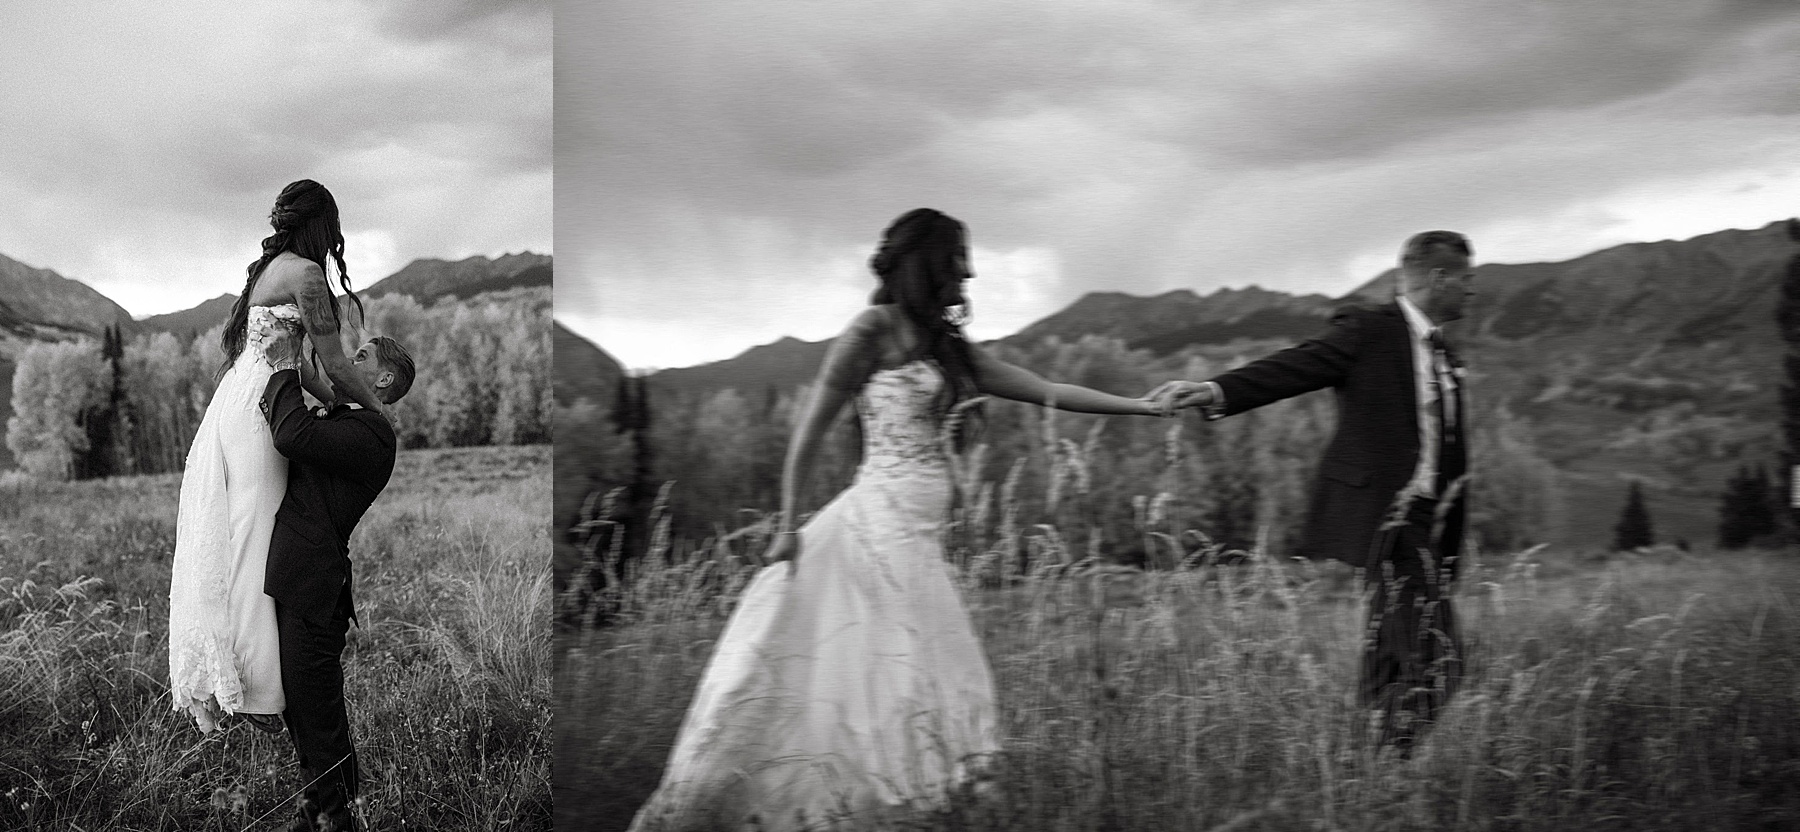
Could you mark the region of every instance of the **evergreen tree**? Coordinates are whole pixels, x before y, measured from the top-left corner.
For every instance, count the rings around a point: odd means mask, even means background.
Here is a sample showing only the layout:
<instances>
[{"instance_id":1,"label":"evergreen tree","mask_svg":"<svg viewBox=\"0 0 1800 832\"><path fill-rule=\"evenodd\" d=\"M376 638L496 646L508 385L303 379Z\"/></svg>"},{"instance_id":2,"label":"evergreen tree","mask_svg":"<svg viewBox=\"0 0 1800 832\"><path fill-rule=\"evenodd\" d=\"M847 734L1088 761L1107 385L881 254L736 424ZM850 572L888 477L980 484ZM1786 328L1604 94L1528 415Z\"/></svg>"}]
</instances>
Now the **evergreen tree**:
<instances>
[{"instance_id":1,"label":"evergreen tree","mask_svg":"<svg viewBox=\"0 0 1800 832\"><path fill-rule=\"evenodd\" d=\"M1746 525L1752 543L1762 540L1766 541L1777 531L1776 502L1778 498L1776 484L1771 482L1764 467L1760 464L1756 468L1753 482L1750 488L1750 498L1745 507Z\"/></svg>"},{"instance_id":2,"label":"evergreen tree","mask_svg":"<svg viewBox=\"0 0 1800 832\"><path fill-rule=\"evenodd\" d=\"M620 419L620 428L631 433L634 447L630 485L627 491L627 557L641 556L647 553L653 532L651 520L658 487L654 479L655 459L650 428L651 420L647 378L642 375L627 375L621 382L624 411Z\"/></svg>"},{"instance_id":3,"label":"evergreen tree","mask_svg":"<svg viewBox=\"0 0 1800 832\"><path fill-rule=\"evenodd\" d=\"M1741 549L1769 536L1776 530L1770 482L1764 469L1759 465L1753 473L1748 467L1741 467L1735 476L1729 481L1721 499L1718 546L1725 549Z\"/></svg>"},{"instance_id":4,"label":"evergreen tree","mask_svg":"<svg viewBox=\"0 0 1800 832\"><path fill-rule=\"evenodd\" d=\"M118 430L124 396L121 369L123 353L122 333L117 325L109 325L102 330L101 358L107 379L107 393L85 409L80 418L87 437L87 452L76 455L74 478L79 479L102 478L125 472L119 463Z\"/></svg>"},{"instance_id":5,"label":"evergreen tree","mask_svg":"<svg viewBox=\"0 0 1800 832\"><path fill-rule=\"evenodd\" d=\"M1627 551L1654 544L1654 536L1651 521L1644 503L1640 482L1633 481L1621 518L1615 528L1615 536L1613 547L1614 551Z\"/></svg>"}]
</instances>

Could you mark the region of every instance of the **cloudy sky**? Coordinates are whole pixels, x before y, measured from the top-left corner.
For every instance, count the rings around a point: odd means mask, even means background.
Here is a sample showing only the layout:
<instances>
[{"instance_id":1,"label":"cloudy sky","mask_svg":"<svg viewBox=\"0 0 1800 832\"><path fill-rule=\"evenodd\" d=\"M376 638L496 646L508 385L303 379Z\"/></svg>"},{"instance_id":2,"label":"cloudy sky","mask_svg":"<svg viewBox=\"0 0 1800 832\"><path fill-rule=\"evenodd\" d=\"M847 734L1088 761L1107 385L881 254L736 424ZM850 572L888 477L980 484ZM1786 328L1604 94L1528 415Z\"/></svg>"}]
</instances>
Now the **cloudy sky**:
<instances>
[{"instance_id":1,"label":"cloudy sky","mask_svg":"<svg viewBox=\"0 0 1800 832\"><path fill-rule=\"evenodd\" d=\"M289 181L311 177L331 188L341 208L352 285L363 288L413 260L552 250L552 6L544 2L322 0L304 3L263 0L62 0L48 3L7 3L0 10L0 168L0 254L87 283L138 316L185 309L215 295L242 291L246 265L258 255L273 199Z\"/></svg>"},{"instance_id":2,"label":"cloudy sky","mask_svg":"<svg viewBox=\"0 0 1800 832\"><path fill-rule=\"evenodd\" d=\"M1481 262L1557 261L1621 242L1682 238L1731 227L1757 227L1800 211L1800 3L1708 0L1257 2L1011 0L887 2L619 0L561 7L557 22L557 318L635 367L672 367L719 359L787 335L813 340L836 334L874 285L864 265L886 223L907 209L932 205L969 223L973 252L976 337L1003 336L1095 289L1144 294L1248 285L1340 295L1389 265L1408 233L1442 226L1471 234Z\"/></svg>"}]
</instances>

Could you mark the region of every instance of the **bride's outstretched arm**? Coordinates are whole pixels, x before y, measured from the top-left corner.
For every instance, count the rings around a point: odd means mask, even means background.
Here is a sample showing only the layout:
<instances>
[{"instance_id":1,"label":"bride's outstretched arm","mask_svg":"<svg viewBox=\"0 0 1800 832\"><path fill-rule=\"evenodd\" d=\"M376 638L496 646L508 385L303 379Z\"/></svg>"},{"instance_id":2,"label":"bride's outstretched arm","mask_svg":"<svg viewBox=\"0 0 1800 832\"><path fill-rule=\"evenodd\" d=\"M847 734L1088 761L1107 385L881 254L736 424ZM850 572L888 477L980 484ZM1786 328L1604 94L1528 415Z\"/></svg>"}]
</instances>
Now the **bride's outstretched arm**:
<instances>
[{"instance_id":1,"label":"bride's outstretched arm","mask_svg":"<svg viewBox=\"0 0 1800 832\"><path fill-rule=\"evenodd\" d=\"M1151 400L1113 395L1078 385L1051 382L1032 372L994 357L977 345L971 345L977 387L983 394L1075 412L1118 415L1167 415L1166 409Z\"/></svg>"},{"instance_id":2,"label":"bride's outstretched arm","mask_svg":"<svg viewBox=\"0 0 1800 832\"><path fill-rule=\"evenodd\" d=\"M318 369L316 351L298 357L298 363L303 389L322 405L332 405L336 396L329 383L321 377Z\"/></svg>"},{"instance_id":3,"label":"bride's outstretched arm","mask_svg":"<svg viewBox=\"0 0 1800 832\"><path fill-rule=\"evenodd\" d=\"M817 447L838 413L872 373L876 364L877 337L884 320L876 309L871 308L860 314L829 348L802 416L796 424L785 459L781 483L780 513L777 520L777 538L768 555L769 560L786 560L798 555L798 547L794 537L800 484L809 480Z\"/></svg>"}]
</instances>

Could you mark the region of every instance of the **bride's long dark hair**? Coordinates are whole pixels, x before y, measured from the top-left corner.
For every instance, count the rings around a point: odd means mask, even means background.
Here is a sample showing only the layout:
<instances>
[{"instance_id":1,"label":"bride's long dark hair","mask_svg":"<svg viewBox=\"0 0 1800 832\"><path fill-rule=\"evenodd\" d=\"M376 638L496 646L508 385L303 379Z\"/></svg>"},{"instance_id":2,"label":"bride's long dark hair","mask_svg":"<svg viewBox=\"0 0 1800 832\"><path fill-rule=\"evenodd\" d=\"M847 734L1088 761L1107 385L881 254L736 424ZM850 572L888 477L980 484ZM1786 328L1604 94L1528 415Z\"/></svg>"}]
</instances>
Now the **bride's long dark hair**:
<instances>
[{"instance_id":1,"label":"bride's long dark hair","mask_svg":"<svg viewBox=\"0 0 1800 832\"><path fill-rule=\"evenodd\" d=\"M966 248L965 225L954 218L930 208L918 208L901 215L884 231L882 243L869 264L880 283L870 300L874 304L892 304L924 334L924 353L943 369L951 393L941 405L940 416L978 394L971 348L961 327L968 321L969 304L966 298L960 306L946 306L942 299L945 286L964 279ZM959 444L971 431L961 430Z\"/></svg>"},{"instance_id":2,"label":"bride's long dark hair","mask_svg":"<svg viewBox=\"0 0 1800 832\"><path fill-rule=\"evenodd\" d=\"M341 230L338 207L331 192L316 181L303 179L289 184L279 194L268 218L274 233L262 240L262 255L247 267L248 276L244 290L238 297L220 340L226 358L219 371L220 376L229 370L244 349L250 298L258 279L270 261L283 252L290 251L317 264L327 275L326 257L336 264L340 282L345 294L355 305L360 319L364 311L362 302L352 289L344 259L345 241ZM331 300L333 315L341 320L338 301L334 295Z\"/></svg>"}]
</instances>

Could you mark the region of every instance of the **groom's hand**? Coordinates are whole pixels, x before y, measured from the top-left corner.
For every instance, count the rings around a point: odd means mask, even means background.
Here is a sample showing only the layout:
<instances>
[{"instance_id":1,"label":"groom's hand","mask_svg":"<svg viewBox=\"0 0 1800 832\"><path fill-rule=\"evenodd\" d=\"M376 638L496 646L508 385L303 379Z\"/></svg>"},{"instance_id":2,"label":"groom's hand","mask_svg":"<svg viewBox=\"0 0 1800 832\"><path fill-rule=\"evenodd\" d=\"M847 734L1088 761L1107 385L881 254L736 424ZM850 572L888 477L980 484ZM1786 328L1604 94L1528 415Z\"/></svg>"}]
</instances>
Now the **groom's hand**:
<instances>
[{"instance_id":1,"label":"groom's hand","mask_svg":"<svg viewBox=\"0 0 1800 832\"><path fill-rule=\"evenodd\" d=\"M271 365L278 369L299 369L303 363L301 356L303 341L303 335L295 328L278 323L272 329L264 347L264 353Z\"/></svg>"},{"instance_id":2,"label":"groom's hand","mask_svg":"<svg viewBox=\"0 0 1800 832\"><path fill-rule=\"evenodd\" d=\"M1158 386L1146 396L1155 400L1164 407L1170 410L1191 407L1208 405L1212 403L1211 388L1201 382L1178 380L1166 382Z\"/></svg>"}]
</instances>

